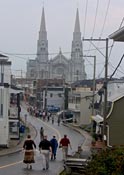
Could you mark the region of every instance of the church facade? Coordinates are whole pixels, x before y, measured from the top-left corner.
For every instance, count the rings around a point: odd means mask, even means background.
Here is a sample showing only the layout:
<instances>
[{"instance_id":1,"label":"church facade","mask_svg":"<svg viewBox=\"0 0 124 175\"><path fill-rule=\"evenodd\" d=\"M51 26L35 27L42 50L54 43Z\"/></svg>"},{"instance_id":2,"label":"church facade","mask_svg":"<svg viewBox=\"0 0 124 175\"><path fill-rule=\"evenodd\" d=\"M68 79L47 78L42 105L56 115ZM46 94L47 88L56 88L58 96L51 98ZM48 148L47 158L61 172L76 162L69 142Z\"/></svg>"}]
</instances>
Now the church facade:
<instances>
[{"instance_id":1,"label":"church facade","mask_svg":"<svg viewBox=\"0 0 124 175\"><path fill-rule=\"evenodd\" d=\"M83 55L82 44L80 28L79 15L78 8L77 10L75 24L73 35L72 46L71 50L71 54L70 59L64 56L60 48L59 54L54 57L55 58L49 59L48 47L48 43L45 18L44 7L42 11L41 23L37 45L37 55L36 59L32 60L30 59L27 63L27 72L26 76L27 78L38 79L64 79L65 81L66 82L70 84L78 80L82 80L86 79L86 75L84 62Z\"/></svg>"}]
</instances>

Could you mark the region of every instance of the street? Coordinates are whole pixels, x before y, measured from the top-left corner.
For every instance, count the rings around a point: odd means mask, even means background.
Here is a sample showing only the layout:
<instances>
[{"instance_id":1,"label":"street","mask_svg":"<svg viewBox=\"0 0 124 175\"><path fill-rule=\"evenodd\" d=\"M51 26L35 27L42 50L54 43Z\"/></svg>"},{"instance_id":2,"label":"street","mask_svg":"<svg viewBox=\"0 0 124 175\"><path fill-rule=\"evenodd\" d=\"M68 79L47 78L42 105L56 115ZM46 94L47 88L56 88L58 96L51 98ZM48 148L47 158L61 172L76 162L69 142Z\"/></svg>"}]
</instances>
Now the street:
<instances>
[{"instance_id":1,"label":"street","mask_svg":"<svg viewBox=\"0 0 124 175\"><path fill-rule=\"evenodd\" d=\"M33 168L32 170L28 170L26 169L26 165L22 162L23 158L23 152L13 154L8 156L0 157L0 174L11 175L28 175L28 174L32 175L41 174L41 171L43 175L54 175L58 173L56 172L59 172L63 166L62 157L62 152L60 148L58 148L57 155L57 159L54 161L50 161L50 169L47 171L43 171L42 168L41 157L39 156L35 158L36 162L36 163L33 164ZM38 149L38 147L40 139L40 134L39 134L41 126L44 128L45 132L48 136L49 141L51 139L53 135L57 135L56 136L59 141L61 137L63 137L64 134L67 134L71 142L72 148L72 150L69 149L69 154L71 154L77 150L77 147L83 143L84 139L82 135L81 135L77 132L67 127L62 125L58 126L56 120L54 124L51 123L51 121L47 122L43 122L42 120L28 115L27 120L35 127L37 131L37 135L35 139L35 141ZM24 116L25 113L27 113L24 108L21 113L21 116Z\"/></svg>"}]
</instances>

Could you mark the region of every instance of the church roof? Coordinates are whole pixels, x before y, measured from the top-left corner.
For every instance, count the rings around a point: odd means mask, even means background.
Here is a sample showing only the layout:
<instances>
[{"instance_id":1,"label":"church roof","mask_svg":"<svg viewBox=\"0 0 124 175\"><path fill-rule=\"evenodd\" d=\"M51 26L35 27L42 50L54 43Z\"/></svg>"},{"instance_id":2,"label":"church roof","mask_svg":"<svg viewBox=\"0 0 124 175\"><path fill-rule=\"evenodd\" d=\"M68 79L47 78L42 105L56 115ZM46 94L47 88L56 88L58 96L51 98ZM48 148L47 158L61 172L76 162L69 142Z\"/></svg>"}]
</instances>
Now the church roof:
<instances>
[{"instance_id":1,"label":"church roof","mask_svg":"<svg viewBox=\"0 0 124 175\"><path fill-rule=\"evenodd\" d=\"M63 55L61 50L60 48L59 54L52 59L52 61L58 64L61 63L65 63L66 62L67 63L68 62L67 58Z\"/></svg>"}]
</instances>

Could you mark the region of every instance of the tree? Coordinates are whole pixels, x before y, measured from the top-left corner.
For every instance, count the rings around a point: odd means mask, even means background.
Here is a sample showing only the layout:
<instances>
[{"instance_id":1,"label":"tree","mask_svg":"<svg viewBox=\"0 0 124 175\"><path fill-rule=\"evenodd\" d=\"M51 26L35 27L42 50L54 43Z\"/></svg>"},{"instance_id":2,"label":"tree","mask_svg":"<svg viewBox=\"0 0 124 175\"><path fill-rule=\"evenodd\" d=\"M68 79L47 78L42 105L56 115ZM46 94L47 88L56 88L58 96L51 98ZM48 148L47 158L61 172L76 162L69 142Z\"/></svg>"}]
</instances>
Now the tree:
<instances>
[{"instance_id":1,"label":"tree","mask_svg":"<svg viewBox=\"0 0 124 175\"><path fill-rule=\"evenodd\" d=\"M102 150L98 153L92 156L92 159L88 164L86 168L86 173L84 174L89 175L123 175L124 173L124 147L116 147L114 148L108 148L104 150Z\"/></svg>"}]
</instances>

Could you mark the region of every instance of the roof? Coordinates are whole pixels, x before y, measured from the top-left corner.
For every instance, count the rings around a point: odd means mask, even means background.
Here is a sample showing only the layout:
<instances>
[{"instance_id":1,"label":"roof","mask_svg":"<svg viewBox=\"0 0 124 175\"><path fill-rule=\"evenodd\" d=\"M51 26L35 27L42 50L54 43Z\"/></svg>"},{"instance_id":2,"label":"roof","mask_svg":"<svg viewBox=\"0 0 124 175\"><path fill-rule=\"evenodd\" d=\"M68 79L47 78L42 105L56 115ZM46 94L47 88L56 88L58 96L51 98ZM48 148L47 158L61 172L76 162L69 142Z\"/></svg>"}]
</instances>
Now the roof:
<instances>
[{"instance_id":1,"label":"roof","mask_svg":"<svg viewBox=\"0 0 124 175\"><path fill-rule=\"evenodd\" d=\"M109 38L115 40L113 41L117 41L124 42L124 25L123 27L113 33L109 36Z\"/></svg>"},{"instance_id":2,"label":"roof","mask_svg":"<svg viewBox=\"0 0 124 175\"><path fill-rule=\"evenodd\" d=\"M0 57L4 57L8 58L8 57L2 54L0 54Z\"/></svg>"},{"instance_id":3,"label":"roof","mask_svg":"<svg viewBox=\"0 0 124 175\"><path fill-rule=\"evenodd\" d=\"M124 96L124 88L120 88L119 91L116 91L113 93L112 94L110 97L108 95L108 101L114 102L118 100Z\"/></svg>"}]
</instances>

